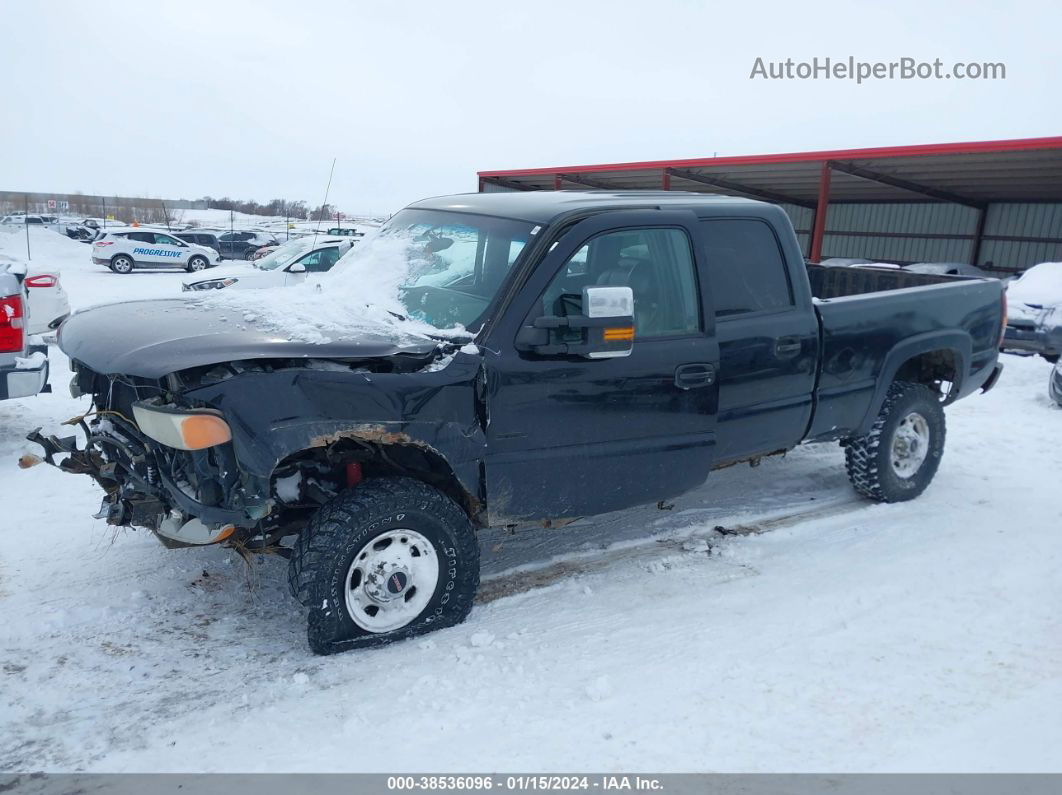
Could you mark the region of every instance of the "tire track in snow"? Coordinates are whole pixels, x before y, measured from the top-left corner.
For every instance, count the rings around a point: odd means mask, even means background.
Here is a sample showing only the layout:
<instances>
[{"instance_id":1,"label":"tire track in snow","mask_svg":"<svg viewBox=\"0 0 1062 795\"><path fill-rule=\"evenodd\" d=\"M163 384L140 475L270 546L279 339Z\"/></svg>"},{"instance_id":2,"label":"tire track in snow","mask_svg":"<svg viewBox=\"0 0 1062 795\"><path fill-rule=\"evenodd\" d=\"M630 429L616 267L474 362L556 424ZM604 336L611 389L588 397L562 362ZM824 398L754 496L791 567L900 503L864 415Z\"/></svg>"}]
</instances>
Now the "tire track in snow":
<instances>
[{"instance_id":1,"label":"tire track in snow","mask_svg":"<svg viewBox=\"0 0 1062 795\"><path fill-rule=\"evenodd\" d=\"M733 536L757 535L815 520L853 513L867 507L871 504L858 498L762 519L754 519L730 526L717 524L682 536L655 537L630 545L560 558L542 565L533 564L497 574L483 579L476 600L476 604L485 604L504 598L553 585L575 576L600 571L621 562L636 561L653 562L669 557L679 551L710 551L710 541ZM704 543L704 550L690 549L691 544Z\"/></svg>"}]
</instances>

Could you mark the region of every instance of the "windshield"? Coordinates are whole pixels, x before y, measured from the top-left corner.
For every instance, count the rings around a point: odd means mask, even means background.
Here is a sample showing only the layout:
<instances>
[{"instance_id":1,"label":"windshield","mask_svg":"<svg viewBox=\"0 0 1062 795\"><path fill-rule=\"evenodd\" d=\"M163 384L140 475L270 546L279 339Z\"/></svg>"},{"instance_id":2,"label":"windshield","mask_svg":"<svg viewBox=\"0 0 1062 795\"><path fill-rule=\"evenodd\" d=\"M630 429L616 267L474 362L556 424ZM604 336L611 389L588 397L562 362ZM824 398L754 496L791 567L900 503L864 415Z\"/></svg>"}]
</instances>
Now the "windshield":
<instances>
[{"instance_id":1,"label":"windshield","mask_svg":"<svg viewBox=\"0 0 1062 795\"><path fill-rule=\"evenodd\" d=\"M284 267L298 256L312 249L312 239L301 238L294 240L288 241L267 255L253 262L254 267L263 270L272 270Z\"/></svg>"},{"instance_id":2,"label":"windshield","mask_svg":"<svg viewBox=\"0 0 1062 795\"><path fill-rule=\"evenodd\" d=\"M361 279L393 281L397 285L400 300L408 316L440 329L471 326L482 316L529 239L534 224L494 217L430 210L407 209L398 213L383 226L374 240L354 247L334 267L329 278L347 281Z\"/></svg>"}]
</instances>

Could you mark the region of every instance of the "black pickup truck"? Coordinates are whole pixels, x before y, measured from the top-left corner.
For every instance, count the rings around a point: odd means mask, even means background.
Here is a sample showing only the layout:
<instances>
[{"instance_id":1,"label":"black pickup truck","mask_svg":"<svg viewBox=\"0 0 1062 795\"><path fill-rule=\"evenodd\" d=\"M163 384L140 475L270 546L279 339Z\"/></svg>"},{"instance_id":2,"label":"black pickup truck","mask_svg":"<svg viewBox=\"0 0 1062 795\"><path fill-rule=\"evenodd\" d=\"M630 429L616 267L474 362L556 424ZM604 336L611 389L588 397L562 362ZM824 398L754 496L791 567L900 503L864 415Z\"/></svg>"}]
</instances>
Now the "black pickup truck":
<instances>
[{"instance_id":1,"label":"black pickup truck","mask_svg":"<svg viewBox=\"0 0 1062 795\"><path fill-rule=\"evenodd\" d=\"M925 489L939 465L945 438L944 406L996 382L1005 311L1003 286L995 280L806 265L787 215L769 203L678 192L539 192L475 194L423 200L399 212L381 229L380 238L408 234L421 254L400 291L408 318L466 331L423 335L358 332L315 343L289 339L219 306L195 308L176 300L120 303L75 314L61 327L60 346L72 361L74 395L92 395L92 411L80 420L88 441L31 433L51 463L95 478L106 492L99 516L114 524L150 528L167 545L224 543L244 552L266 549L289 556L290 590L309 610L309 645L319 654L387 642L460 622L468 615L479 582L476 528L597 514L666 499L696 487L716 468L777 454L807 442L840 442L851 481L861 495L884 502L912 499ZM341 262L329 279L351 278Z\"/></svg>"}]
</instances>

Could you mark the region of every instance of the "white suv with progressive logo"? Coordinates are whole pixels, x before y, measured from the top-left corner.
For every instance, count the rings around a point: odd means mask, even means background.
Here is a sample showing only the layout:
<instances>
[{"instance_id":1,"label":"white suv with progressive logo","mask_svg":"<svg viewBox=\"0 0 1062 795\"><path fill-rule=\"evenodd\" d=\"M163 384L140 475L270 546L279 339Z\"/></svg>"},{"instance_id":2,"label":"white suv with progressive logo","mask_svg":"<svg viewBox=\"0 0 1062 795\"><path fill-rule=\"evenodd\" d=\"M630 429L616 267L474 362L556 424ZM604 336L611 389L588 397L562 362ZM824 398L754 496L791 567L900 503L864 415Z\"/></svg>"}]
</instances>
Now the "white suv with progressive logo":
<instances>
[{"instance_id":1,"label":"white suv with progressive logo","mask_svg":"<svg viewBox=\"0 0 1062 795\"><path fill-rule=\"evenodd\" d=\"M107 266L116 273L127 274L135 268L150 268L183 269L189 272L200 271L217 264L221 259L219 252L207 247L185 242L166 232L134 228L122 228L113 230L109 229L92 243L92 259L94 263Z\"/></svg>"}]
</instances>

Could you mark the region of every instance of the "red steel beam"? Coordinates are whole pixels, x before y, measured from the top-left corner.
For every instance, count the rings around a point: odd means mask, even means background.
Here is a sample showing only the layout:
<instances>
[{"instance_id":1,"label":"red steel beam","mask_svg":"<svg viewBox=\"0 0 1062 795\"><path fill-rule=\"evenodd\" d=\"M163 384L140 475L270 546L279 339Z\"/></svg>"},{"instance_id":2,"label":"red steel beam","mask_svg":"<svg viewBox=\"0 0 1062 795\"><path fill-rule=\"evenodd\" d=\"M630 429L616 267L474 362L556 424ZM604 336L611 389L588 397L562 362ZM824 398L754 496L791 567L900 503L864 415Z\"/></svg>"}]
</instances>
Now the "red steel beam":
<instances>
[{"instance_id":1,"label":"red steel beam","mask_svg":"<svg viewBox=\"0 0 1062 795\"><path fill-rule=\"evenodd\" d=\"M743 156L650 161L558 167L480 171L479 176L518 176L551 175L568 172L583 173L641 170L658 170L669 167L688 168L811 162L830 160L846 160L960 154L995 153L1021 151L1062 149L1062 136L1049 137L884 147Z\"/></svg>"},{"instance_id":2,"label":"red steel beam","mask_svg":"<svg viewBox=\"0 0 1062 795\"><path fill-rule=\"evenodd\" d=\"M671 174L668 169L664 169L662 173L662 189L666 191L671 191Z\"/></svg>"},{"instance_id":3,"label":"red steel beam","mask_svg":"<svg viewBox=\"0 0 1062 795\"><path fill-rule=\"evenodd\" d=\"M817 201L809 256L810 262L817 263L821 260L822 246L829 201L830 179L831 172L829 162L823 162L821 167Z\"/></svg>"}]
</instances>

